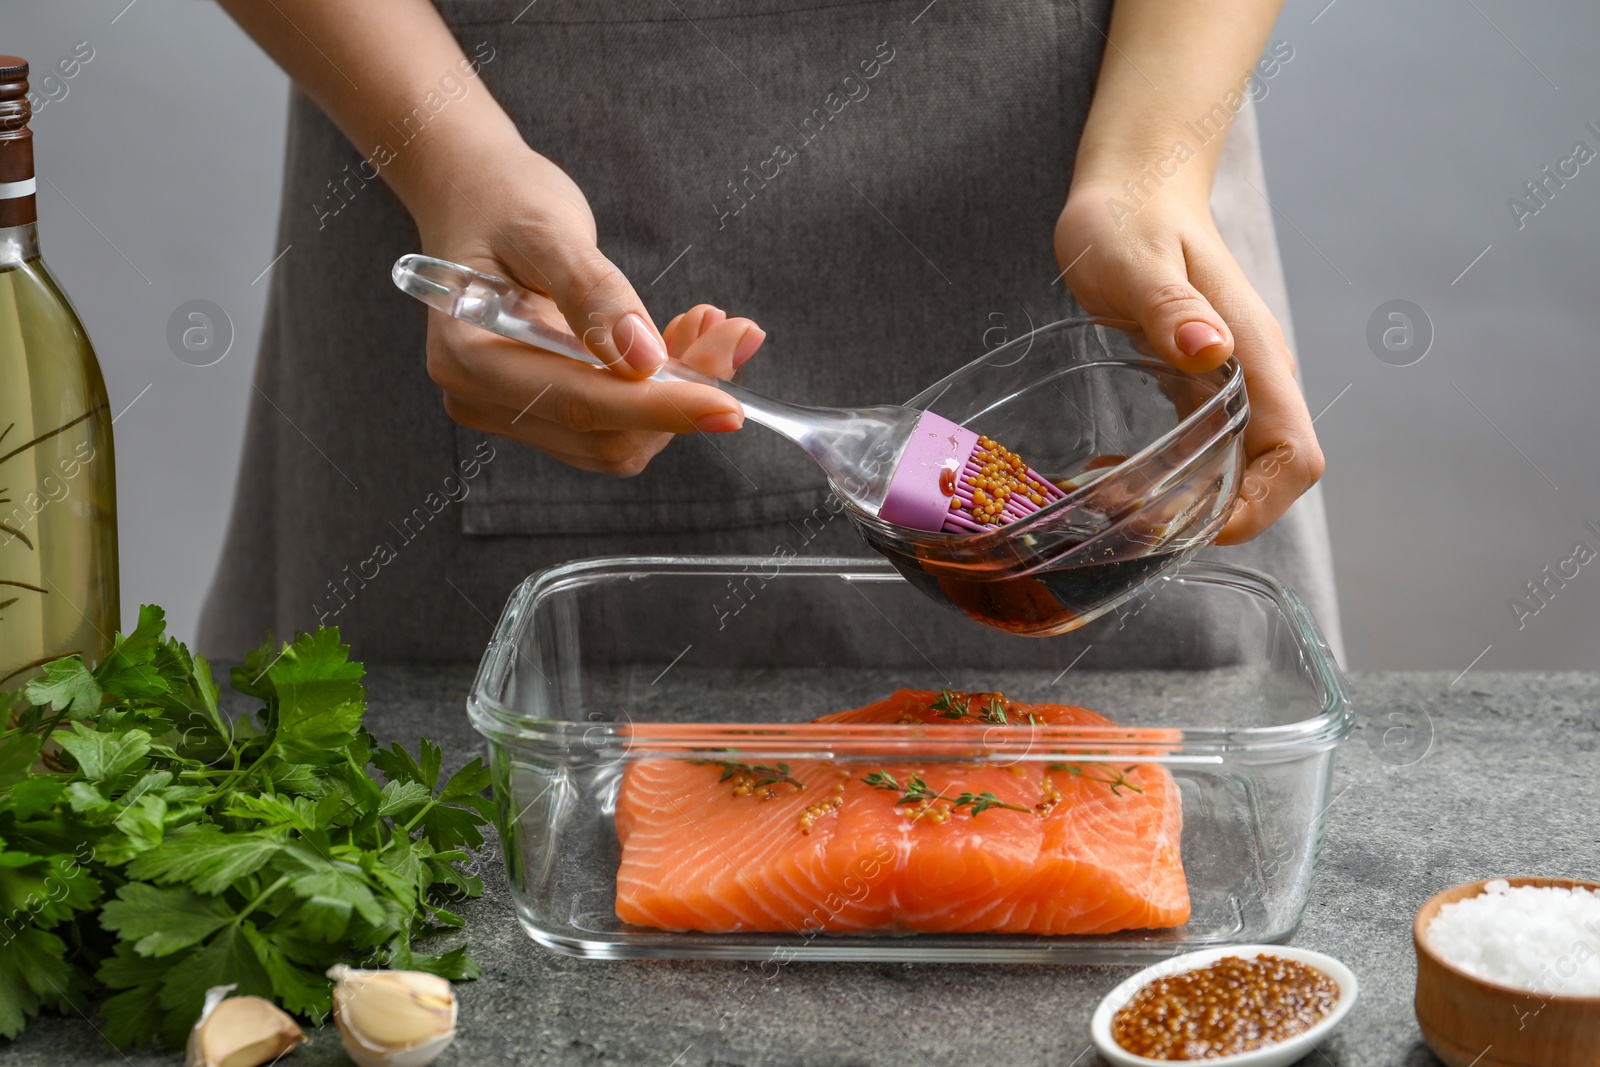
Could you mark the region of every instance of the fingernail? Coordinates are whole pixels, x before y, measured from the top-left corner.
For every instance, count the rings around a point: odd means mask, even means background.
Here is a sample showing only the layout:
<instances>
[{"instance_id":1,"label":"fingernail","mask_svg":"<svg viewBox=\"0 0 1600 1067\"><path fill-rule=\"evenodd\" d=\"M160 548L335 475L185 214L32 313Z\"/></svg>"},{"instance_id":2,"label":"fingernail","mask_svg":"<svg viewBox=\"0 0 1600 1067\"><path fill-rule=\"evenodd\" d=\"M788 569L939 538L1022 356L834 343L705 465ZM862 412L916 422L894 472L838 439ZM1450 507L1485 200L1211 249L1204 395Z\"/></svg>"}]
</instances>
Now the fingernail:
<instances>
[{"instance_id":1,"label":"fingernail","mask_svg":"<svg viewBox=\"0 0 1600 1067\"><path fill-rule=\"evenodd\" d=\"M612 337L619 353L628 364L641 372L652 373L666 361L667 355L663 346L638 313L630 313L621 319L613 329Z\"/></svg>"},{"instance_id":2,"label":"fingernail","mask_svg":"<svg viewBox=\"0 0 1600 1067\"><path fill-rule=\"evenodd\" d=\"M740 366L754 355L766 338L766 332L759 327L752 326L745 331L733 355L733 363L735 367Z\"/></svg>"},{"instance_id":3,"label":"fingernail","mask_svg":"<svg viewBox=\"0 0 1600 1067\"><path fill-rule=\"evenodd\" d=\"M743 418L738 412L719 412L702 416L695 420L695 426L699 431L707 433L725 433L739 430L742 426Z\"/></svg>"},{"instance_id":4,"label":"fingernail","mask_svg":"<svg viewBox=\"0 0 1600 1067\"><path fill-rule=\"evenodd\" d=\"M1208 348L1224 343L1224 337L1214 326L1201 321L1191 321L1181 325L1176 329L1175 339L1177 346L1185 355L1193 357Z\"/></svg>"}]
</instances>

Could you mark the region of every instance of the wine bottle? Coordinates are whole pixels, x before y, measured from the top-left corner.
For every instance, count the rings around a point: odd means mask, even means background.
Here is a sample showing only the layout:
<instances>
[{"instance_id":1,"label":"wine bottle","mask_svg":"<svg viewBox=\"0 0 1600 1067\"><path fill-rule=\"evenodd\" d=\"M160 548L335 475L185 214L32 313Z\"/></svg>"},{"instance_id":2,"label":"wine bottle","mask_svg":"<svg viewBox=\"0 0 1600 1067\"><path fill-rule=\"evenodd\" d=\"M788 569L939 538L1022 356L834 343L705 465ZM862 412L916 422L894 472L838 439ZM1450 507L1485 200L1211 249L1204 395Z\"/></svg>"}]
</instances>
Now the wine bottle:
<instances>
[{"instance_id":1,"label":"wine bottle","mask_svg":"<svg viewBox=\"0 0 1600 1067\"><path fill-rule=\"evenodd\" d=\"M47 660L78 653L93 664L107 652L120 621L112 415L96 355L72 305L40 257L26 61L0 55L0 690L15 690Z\"/></svg>"}]
</instances>

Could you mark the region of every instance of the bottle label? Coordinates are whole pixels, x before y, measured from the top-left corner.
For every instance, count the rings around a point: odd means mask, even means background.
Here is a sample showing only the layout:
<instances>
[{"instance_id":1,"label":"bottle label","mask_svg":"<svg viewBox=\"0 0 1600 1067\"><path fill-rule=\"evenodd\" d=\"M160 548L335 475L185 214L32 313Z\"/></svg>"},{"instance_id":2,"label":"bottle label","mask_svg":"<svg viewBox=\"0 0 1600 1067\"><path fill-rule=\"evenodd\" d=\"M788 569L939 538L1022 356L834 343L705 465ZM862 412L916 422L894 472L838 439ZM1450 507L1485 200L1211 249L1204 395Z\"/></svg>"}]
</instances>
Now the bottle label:
<instances>
[{"instance_id":1,"label":"bottle label","mask_svg":"<svg viewBox=\"0 0 1600 1067\"><path fill-rule=\"evenodd\" d=\"M36 194L36 179L31 177L21 181L7 182L0 182L0 200L13 199Z\"/></svg>"}]
</instances>

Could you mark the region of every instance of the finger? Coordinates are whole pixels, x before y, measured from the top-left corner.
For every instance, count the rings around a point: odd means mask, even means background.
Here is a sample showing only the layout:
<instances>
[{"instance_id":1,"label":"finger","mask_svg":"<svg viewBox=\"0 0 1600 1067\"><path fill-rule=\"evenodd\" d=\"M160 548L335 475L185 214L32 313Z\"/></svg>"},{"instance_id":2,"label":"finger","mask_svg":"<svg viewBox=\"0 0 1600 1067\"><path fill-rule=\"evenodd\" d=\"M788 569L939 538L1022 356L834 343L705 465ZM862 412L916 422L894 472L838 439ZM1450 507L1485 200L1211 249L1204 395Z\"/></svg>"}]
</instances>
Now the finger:
<instances>
[{"instance_id":1,"label":"finger","mask_svg":"<svg viewBox=\"0 0 1600 1067\"><path fill-rule=\"evenodd\" d=\"M568 454L546 449L546 454L576 469L622 478L635 477L648 467L648 458L636 464L614 465L589 456L577 454ZM662 435L663 446L672 440L672 435Z\"/></svg>"},{"instance_id":2,"label":"finger","mask_svg":"<svg viewBox=\"0 0 1600 1067\"><path fill-rule=\"evenodd\" d=\"M674 356L674 346L678 337L682 331L688 312L683 312L673 317L662 331L662 335L669 352L669 357Z\"/></svg>"},{"instance_id":3,"label":"finger","mask_svg":"<svg viewBox=\"0 0 1600 1067\"><path fill-rule=\"evenodd\" d=\"M1150 343L1161 357L1182 370L1198 373L1216 369L1234 352L1235 340L1224 317L1190 281L1191 272L1181 249L1147 266L1135 281L1134 304L1135 316Z\"/></svg>"},{"instance_id":4,"label":"finger","mask_svg":"<svg viewBox=\"0 0 1600 1067\"><path fill-rule=\"evenodd\" d=\"M732 368L736 370L750 360L762 346L767 336L766 332L752 322L742 336L735 349L732 361Z\"/></svg>"},{"instance_id":5,"label":"finger","mask_svg":"<svg viewBox=\"0 0 1600 1067\"><path fill-rule=\"evenodd\" d=\"M545 245L548 258L543 270L549 281L549 292L574 334L612 371L624 377L646 377L655 372L667 358L666 345L629 281L595 246L588 235L569 232L554 234Z\"/></svg>"},{"instance_id":6,"label":"finger","mask_svg":"<svg viewBox=\"0 0 1600 1067\"><path fill-rule=\"evenodd\" d=\"M735 369L751 358L760 347L766 336L763 330L748 319L734 318L722 321L704 332L678 357L687 365L703 373L722 378L730 377Z\"/></svg>"},{"instance_id":7,"label":"finger","mask_svg":"<svg viewBox=\"0 0 1600 1067\"><path fill-rule=\"evenodd\" d=\"M1222 545L1247 541L1266 529L1320 478L1325 464L1305 400L1294 373L1294 363L1279 325L1230 257L1204 251L1193 255L1194 280L1214 305L1224 308L1233 327L1236 355L1244 374L1252 414L1243 434L1247 465L1241 479L1240 498L1217 541Z\"/></svg>"},{"instance_id":8,"label":"finger","mask_svg":"<svg viewBox=\"0 0 1600 1067\"><path fill-rule=\"evenodd\" d=\"M1234 544L1249 540L1264 531L1319 479L1326 465L1298 385L1284 367L1278 370L1251 369L1258 361L1241 359L1252 414L1243 438L1248 463L1241 479L1240 498L1217 540L1219 544Z\"/></svg>"},{"instance_id":9,"label":"finger","mask_svg":"<svg viewBox=\"0 0 1600 1067\"><path fill-rule=\"evenodd\" d=\"M682 358L682 354L705 330L726 318L726 313L712 305L700 304L675 317L663 332L670 358Z\"/></svg>"},{"instance_id":10,"label":"finger","mask_svg":"<svg viewBox=\"0 0 1600 1067\"><path fill-rule=\"evenodd\" d=\"M528 411L516 412L498 405L466 399L447 393L443 395L445 407L452 420L469 428L506 437L539 450L577 468L621 476L632 476L644 470L650 460L673 439L668 433L609 431L582 433L532 415Z\"/></svg>"},{"instance_id":11,"label":"finger","mask_svg":"<svg viewBox=\"0 0 1600 1067\"><path fill-rule=\"evenodd\" d=\"M673 434L660 434L654 447L632 454L629 459L622 461L613 461L583 452L570 453L537 445L540 451L569 466L589 472L624 478L637 476L647 468L649 462L673 440Z\"/></svg>"},{"instance_id":12,"label":"finger","mask_svg":"<svg viewBox=\"0 0 1600 1067\"><path fill-rule=\"evenodd\" d=\"M727 319L727 315L723 310L712 306L707 306L707 310L701 320L700 331L702 335L712 327Z\"/></svg>"},{"instance_id":13,"label":"finger","mask_svg":"<svg viewBox=\"0 0 1600 1067\"><path fill-rule=\"evenodd\" d=\"M742 426L743 412L736 400L712 387L679 382L634 381L576 361L501 339L441 315L438 322L429 321L428 372L441 389L463 400L497 405L519 411L532 406L542 418L581 432L647 430L671 433L732 431Z\"/></svg>"}]
</instances>

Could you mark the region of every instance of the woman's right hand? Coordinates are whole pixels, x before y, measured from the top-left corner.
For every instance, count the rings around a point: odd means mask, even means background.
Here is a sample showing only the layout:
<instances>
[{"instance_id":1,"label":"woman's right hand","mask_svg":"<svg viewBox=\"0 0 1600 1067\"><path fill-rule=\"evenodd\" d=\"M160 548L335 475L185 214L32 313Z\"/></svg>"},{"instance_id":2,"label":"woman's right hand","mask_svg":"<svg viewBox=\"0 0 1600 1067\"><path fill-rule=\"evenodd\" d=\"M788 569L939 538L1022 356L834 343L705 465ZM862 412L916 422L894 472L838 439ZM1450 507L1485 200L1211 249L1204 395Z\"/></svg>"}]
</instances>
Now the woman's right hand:
<instances>
[{"instance_id":1,"label":"woman's right hand","mask_svg":"<svg viewBox=\"0 0 1600 1067\"><path fill-rule=\"evenodd\" d=\"M429 314L427 364L450 416L463 425L516 439L577 467L623 475L636 474L676 433L733 431L742 425L743 410L715 387L644 381L666 356L661 337L631 285L597 247L595 223L584 195L558 166L531 150L480 77L480 68L495 57L486 43L469 60L431 0L390 0L376 19L366 0L221 0L228 11L334 120L400 199L418 226L423 252L508 278L544 296L540 318L544 325L574 333L609 367L603 370L508 341L437 313ZM700 312L691 339L680 326L684 362L707 374L726 376L757 349L765 335L749 320L708 318ZM395 147L395 115L411 115L417 101L438 96L442 73L456 80L446 108L439 109Z\"/></svg>"},{"instance_id":2,"label":"woman's right hand","mask_svg":"<svg viewBox=\"0 0 1600 1067\"><path fill-rule=\"evenodd\" d=\"M434 311L428 314L427 367L451 418L464 426L515 439L578 468L624 476L637 475L676 433L728 433L742 426L743 410L733 398L709 386L646 380L670 354L704 373L725 378L756 352L766 335L755 323L702 305L672 321L666 344L631 284L597 247L595 222L583 193L558 166L522 145L495 153L479 165L457 158L431 181L424 202L408 204L419 227L424 253L508 278L539 295L537 318L542 324L577 335L606 366L604 370L507 340Z\"/></svg>"}]
</instances>

